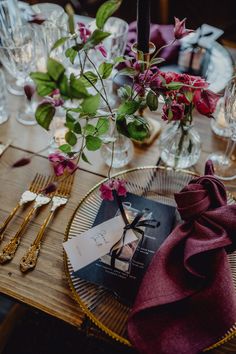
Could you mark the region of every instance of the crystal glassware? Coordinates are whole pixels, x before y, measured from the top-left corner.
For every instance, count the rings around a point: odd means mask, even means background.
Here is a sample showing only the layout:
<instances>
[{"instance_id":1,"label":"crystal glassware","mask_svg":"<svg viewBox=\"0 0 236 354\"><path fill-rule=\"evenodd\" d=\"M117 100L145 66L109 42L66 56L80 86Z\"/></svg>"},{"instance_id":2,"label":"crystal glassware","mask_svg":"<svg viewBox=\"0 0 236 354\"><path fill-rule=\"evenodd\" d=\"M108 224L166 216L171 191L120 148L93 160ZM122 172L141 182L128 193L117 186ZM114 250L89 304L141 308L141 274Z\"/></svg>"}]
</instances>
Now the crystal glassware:
<instances>
[{"instance_id":1,"label":"crystal glassware","mask_svg":"<svg viewBox=\"0 0 236 354\"><path fill-rule=\"evenodd\" d=\"M224 153L219 152L211 154L208 158L212 160L214 165L215 173L217 177L223 180L231 180L236 178L236 158L235 154L236 142L236 77L233 77L229 82L226 87L224 97L225 120L228 124L230 131L230 137L228 141L226 149Z\"/></svg>"},{"instance_id":2,"label":"crystal glassware","mask_svg":"<svg viewBox=\"0 0 236 354\"><path fill-rule=\"evenodd\" d=\"M5 35L1 36L2 47L0 47L0 51L3 55L4 58L3 63L10 74L14 76L17 80L16 82L18 86L24 91L25 86L32 83L29 79L29 73L34 70L35 58L35 34L32 26L27 24L17 28L8 35L4 36ZM32 100L28 100L26 99L21 109L17 114L16 119L21 123L27 125L32 125L36 124L36 120L34 118L34 113L36 106Z\"/></svg>"},{"instance_id":3,"label":"crystal glassware","mask_svg":"<svg viewBox=\"0 0 236 354\"><path fill-rule=\"evenodd\" d=\"M0 124L4 123L8 120L9 116L9 114L7 110L7 105L6 98L7 94L6 89L6 84L4 74L2 70L0 70Z\"/></svg>"}]
</instances>

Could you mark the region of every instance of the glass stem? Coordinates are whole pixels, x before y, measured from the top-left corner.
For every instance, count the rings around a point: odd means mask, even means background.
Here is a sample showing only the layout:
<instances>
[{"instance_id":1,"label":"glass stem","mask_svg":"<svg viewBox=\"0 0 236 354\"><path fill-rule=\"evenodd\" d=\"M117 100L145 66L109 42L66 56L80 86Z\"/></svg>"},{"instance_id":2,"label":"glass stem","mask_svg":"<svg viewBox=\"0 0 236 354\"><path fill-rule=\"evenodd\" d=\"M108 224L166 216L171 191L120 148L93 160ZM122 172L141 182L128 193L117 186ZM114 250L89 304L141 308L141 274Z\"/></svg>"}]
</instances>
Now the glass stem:
<instances>
[{"instance_id":1,"label":"glass stem","mask_svg":"<svg viewBox=\"0 0 236 354\"><path fill-rule=\"evenodd\" d=\"M235 147L236 141L236 140L228 139L227 148L226 146L225 154L224 158L223 165L225 164L228 165L230 161L230 159L233 153Z\"/></svg>"}]
</instances>

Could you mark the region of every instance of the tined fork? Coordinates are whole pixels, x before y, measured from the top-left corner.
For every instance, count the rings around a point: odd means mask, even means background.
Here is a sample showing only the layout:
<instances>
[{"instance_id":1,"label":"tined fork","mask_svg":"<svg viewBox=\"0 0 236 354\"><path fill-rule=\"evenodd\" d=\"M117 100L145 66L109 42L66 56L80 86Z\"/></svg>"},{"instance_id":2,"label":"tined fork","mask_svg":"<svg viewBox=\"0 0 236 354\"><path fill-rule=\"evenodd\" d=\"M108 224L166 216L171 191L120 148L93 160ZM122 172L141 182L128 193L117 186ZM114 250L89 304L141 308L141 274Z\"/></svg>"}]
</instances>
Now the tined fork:
<instances>
[{"instance_id":1,"label":"tined fork","mask_svg":"<svg viewBox=\"0 0 236 354\"><path fill-rule=\"evenodd\" d=\"M45 195L42 193L38 193L40 194L37 194L35 199L34 204L26 216L24 220L20 226L17 232L5 246L0 254L0 263L2 264L6 262L11 260L14 256L17 249L20 243L21 238L26 227L29 222L33 216L37 209L41 208L40 207L49 203L51 199L51 195ZM38 192L42 191L47 185L53 181L54 177L41 176L41 177L38 181Z\"/></svg>"},{"instance_id":2,"label":"tined fork","mask_svg":"<svg viewBox=\"0 0 236 354\"><path fill-rule=\"evenodd\" d=\"M34 201L37 196L37 194L40 190L43 178L43 175L37 173L34 178L29 187L29 189L24 192L21 196L19 201L15 207L10 213L0 228L0 243L4 237L4 233L8 225L16 213L20 208L22 206L30 202Z\"/></svg>"},{"instance_id":3,"label":"tined fork","mask_svg":"<svg viewBox=\"0 0 236 354\"><path fill-rule=\"evenodd\" d=\"M40 250L42 238L43 238L45 231L51 220L56 210L60 207L65 205L69 199L73 183L74 176L72 175L68 177L59 185L58 190L55 194L52 199L52 205L49 213L47 217L44 221L34 241L30 247L21 260L20 264L20 268L22 272L27 272L25 271L31 270L35 267L37 262Z\"/></svg>"}]
</instances>

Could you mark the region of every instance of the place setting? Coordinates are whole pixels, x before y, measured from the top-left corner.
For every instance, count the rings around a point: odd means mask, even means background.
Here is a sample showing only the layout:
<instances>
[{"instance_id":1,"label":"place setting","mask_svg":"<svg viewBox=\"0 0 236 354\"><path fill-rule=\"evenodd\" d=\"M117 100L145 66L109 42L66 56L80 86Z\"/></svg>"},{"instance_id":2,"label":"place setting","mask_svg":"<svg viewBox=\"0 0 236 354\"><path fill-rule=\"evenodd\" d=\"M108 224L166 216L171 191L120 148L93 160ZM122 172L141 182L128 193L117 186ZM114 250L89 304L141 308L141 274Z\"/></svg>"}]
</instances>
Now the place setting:
<instances>
[{"instance_id":1,"label":"place setting","mask_svg":"<svg viewBox=\"0 0 236 354\"><path fill-rule=\"evenodd\" d=\"M50 242L51 223L59 221L67 225L64 237L57 240L61 253L56 255L63 265L48 291L49 297L54 285L63 295L63 306L73 296L82 312L104 333L119 343L147 354L199 353L212 350L230 342L236 336L236 251L235 247L236 213L235 195L228 190L228 181L235 187L235 133L236 81L232 60L227 51L216 41L224 32L214 26L204 24L195 30L188 29L186 19L173 18L174 25L156 25L151 23L152 0L137 0L137 20L130 24L116 16L123 1L107 0L100 5L94 18L85 19L75 14L71 6L67 6L67 14L60 6L52 4L36 4L31 6L15 0L8 0L0 4L0 38L1 68L0 119L1 127L8 127L10 117L6 102L14 102L13 97L21 97L16 119L20 126L29 132L18 153L19 158L7 168L15 179L14 171L32 171L32 157L44 166L36 170L31 182L24 186L24 192L14 199L14 207L0 225L0 278L18 252L20 256L17 281L37 280L38 272L45 271L37 262L40 257L44 261L44 251ZM17 149L13 137L5 135L0 143L0 168L8 148ZM6 236L8 228L17 216L22 220L14 235ZM34 139L45 147L37 151L31 149ZM26 232L34 222L38 229L36 235ZM34 219L44 211L45 218L37 225ZM77 195L80 188L87 191L81 200ZM21 247L25 237L30 243L29 247ZM142 156L145 165L138 164L138 155ZM65 305L66 321L73 324L69 317ZM57 318L64 318L59 308ZM69 198L73 196L73 203L68 207ZM46 312L54 314L54 309L47 308ZM39 134L33 133L36 124ZM52 261L52 274L56 263Z\"/></svg>"}]
</instances>

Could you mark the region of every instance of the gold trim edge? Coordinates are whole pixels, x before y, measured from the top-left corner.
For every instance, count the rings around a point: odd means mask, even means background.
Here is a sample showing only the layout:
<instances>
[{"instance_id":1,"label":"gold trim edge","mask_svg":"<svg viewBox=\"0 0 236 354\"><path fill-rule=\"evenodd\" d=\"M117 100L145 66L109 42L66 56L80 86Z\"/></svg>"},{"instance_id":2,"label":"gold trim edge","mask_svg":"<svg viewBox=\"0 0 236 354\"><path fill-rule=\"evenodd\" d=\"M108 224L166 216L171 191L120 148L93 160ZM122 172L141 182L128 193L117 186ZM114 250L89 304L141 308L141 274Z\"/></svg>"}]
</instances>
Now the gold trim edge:
<instances>
[{"instance_id":1,"label":"gold trim edge","mask_svg":"<svg viewBox=\"0 0 236 354\"><path fill-rule=\"evenodd\" d=\"M106 326L105 326L89 311L87 307L80 298L74 287L73 283L71 279L68 267L67 257L65 252L63 248L63 256L65 271L66 276L75 301L78 303L81 309L88 318L100 329L106 334L117 341L123 344L128 346L132 346L129 340L119 335L111 330ZM155 169L166 170L170 170L185 173L196 177L200 176L198 174L192 171L182 169L178 169L174 170L173 168L161 166L144 166L142 167L137 167L119 172L111 176L113 177L117 177L121 175L140 170ZM90 189L80 201L69 221L67 225L65 233L64 242L67 241L69 235L69 231L75 215L80 207L88 197L91 194L97 189L100 185L108 180L108 178L104 178L98 183ZM209 351L223 345L232 339L236 336L236 322L217 342L208 347L203 350L203 352ZM230 197L234 199L231 193L227 192Z\"/></svg>"}]
</instances>

